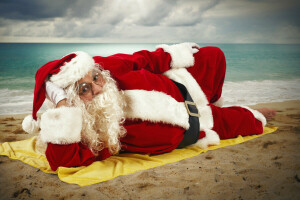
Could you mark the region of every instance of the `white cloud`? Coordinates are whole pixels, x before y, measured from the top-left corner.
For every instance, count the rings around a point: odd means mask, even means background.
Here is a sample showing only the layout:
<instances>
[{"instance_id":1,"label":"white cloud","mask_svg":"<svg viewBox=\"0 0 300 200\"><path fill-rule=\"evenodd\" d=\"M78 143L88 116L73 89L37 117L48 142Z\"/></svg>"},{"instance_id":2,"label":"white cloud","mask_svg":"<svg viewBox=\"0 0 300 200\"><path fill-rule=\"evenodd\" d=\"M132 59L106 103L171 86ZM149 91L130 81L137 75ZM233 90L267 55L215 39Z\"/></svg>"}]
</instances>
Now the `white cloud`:
<instances>
[{"instance_id":1,"label":"white cloud","mask_svg":"<svg viewBox=\"0 0 300 200\"><path fill-rule=\"evenodd\" d=\"M213 8L205 12L206 13L202 16L205 18L210 18L208 19L214 18L235 17L246 17L258 15L272 15L272 13L288 8L294 5L293 2L297 2L293 0L292 1L288 0L283 1L281 0L266 0L262 1L240 0L223 0Z\"/></svg>"},{"instance_id":2,"label":"white cloud","mask_svg":"<svg viewBox=\"0 0 300 200\"><path fill-rule=\"evenodd\" d=\"M68 1L62 1L60 5L53 5L42 1L42 8L48 5L50 10L46 12L41 11L35 15L31 15L24 20L21 16L29 15L25 9L14 10L17 14L12 16L8 12L0 14L0 42L16 41L35 42L43 41L48 42L144 42L173 42L194 41L204 43L218 43L222 42L227 43L235 42L252 43L300 43L299 29L300 25L297 19L300 17L297 11L300 4L292 0L283 1L279 0L265 0L261 1L247 0L225 0L221 1L217 0L206 1L188 0L154 0L150 1L144 0L93 0L89 1L74 1L73 5L64 4ZM29 0L32 4L37 1ZM58 8L58 6L65 6L65 8ZM57 8L57 15L54 13Z\"/></svg>"}]
</instances>

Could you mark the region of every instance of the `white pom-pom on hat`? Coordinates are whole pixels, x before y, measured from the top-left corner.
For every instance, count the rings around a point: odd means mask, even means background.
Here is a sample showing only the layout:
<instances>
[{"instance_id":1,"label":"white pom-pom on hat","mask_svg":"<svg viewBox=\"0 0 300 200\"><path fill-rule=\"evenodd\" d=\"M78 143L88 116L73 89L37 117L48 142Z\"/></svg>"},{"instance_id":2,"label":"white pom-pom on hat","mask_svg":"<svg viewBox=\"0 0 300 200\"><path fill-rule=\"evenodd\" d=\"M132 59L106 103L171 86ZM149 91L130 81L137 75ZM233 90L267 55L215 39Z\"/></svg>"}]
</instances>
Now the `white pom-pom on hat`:
<instances>
[{"instance_id":1,"label":"white pom-pom on hat","mask_svg":"<svg viewBox=\"0 0 300 200\"><path fill-rule=\"evenodd\" d=\"M32 117L32 115L29 115L25 117L22 123L22 127L24 131L31 134L34 133L38 132L40 127L40 120L38 119L39 120L34 120Z\"/></svg>"}]
</instances>

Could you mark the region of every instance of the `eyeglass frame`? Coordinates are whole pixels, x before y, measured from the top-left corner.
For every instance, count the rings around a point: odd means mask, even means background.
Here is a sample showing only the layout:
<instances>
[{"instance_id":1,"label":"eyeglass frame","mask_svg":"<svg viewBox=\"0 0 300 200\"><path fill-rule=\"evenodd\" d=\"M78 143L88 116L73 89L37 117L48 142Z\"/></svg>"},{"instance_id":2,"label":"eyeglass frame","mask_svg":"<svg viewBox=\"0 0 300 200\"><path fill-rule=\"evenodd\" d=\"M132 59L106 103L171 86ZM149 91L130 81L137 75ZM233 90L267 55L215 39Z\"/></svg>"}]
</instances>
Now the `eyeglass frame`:
<instances>
[{"instance_id":1,"label":"eyeglass frame","mask_svg":"<svg viewBox=\"0 0 300 200\"><path fill-rule=\"evenodd\" d=\"M97 85L101 84L103 82L99 83L98 83L94 81L91 82L91 83L83 82L79 84L76 88L76 90L80 96L84 96L84 94L80 94L80 92L79 92L81 87L84 87L86 85L90 87L88 87L91 92L93 93L92 88L92 83L93 83ZM92 79L94 79L95 73L98 73L98 75L101 75L101 71L98 69L93 69L92 74ZM105 83L105 81L102 76L102 78Z\"/></svg>"}]
</instances>

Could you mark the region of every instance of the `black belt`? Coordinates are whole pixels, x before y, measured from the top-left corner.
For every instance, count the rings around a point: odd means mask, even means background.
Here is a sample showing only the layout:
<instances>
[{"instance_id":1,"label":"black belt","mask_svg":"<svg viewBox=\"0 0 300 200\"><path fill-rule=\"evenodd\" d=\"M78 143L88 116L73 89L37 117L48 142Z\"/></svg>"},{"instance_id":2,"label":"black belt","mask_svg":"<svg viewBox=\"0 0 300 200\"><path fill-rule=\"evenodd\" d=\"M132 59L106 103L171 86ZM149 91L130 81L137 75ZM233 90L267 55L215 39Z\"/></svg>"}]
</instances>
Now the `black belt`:
<instances>
[{"instance_id":1,"label":"black belt","mask_svg":"<svg viewBox=\"0 0 300 200\"><path fill-rule=\"evenodd\" d=\"M177 147L177 149L183 148L189 145L193 144L197 142L199 138L200 126L199 119L200 115L197 108L185 86L182 84L172 80L176 85L180 91L182 93L181 94L185 100L185 104L187 111L189 115L189 122L190 126L189 129L184 132L184 137L180 144Z\"/></svg>"}]
</instances>

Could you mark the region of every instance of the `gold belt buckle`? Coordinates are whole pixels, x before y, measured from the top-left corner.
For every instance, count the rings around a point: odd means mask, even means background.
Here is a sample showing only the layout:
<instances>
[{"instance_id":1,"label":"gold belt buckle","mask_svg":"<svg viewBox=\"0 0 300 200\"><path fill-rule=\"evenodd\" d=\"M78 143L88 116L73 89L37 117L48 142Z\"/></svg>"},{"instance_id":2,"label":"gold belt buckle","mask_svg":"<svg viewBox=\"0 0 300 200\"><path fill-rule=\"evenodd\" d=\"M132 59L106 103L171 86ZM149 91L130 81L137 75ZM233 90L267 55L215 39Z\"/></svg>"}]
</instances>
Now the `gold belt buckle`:
<instances>
[{"instance_id":1,"label":"gold belt buckle","mask_svg":"<svg viewBox=\"0 0 300 200\"><path fill-rule=\"evenodd\" d=\"M195 106L197 109L198 111L198 109L195 103L190 101L187 101L187 99L184 103L188 113L190 116L200 117L200 115L199 111L196 113L191 112L188 106L189 105Z\"/></svg>"}]
</instances>

